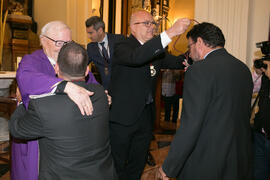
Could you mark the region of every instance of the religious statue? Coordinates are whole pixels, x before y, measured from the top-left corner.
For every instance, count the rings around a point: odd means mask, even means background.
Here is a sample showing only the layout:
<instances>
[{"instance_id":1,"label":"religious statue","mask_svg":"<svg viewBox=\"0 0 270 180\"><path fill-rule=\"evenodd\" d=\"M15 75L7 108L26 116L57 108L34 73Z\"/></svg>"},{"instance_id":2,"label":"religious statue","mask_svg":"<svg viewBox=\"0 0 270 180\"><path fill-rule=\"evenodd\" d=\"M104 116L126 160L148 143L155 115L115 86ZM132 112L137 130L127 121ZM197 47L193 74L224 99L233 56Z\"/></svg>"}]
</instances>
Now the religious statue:
<instances>
[{"instance_id":1,"label":"religious statue","mask_svg":"<svg viewBox=\"0 0 270 180\"><path fill-rule=\"evenodd\" d=\"M151 12L151 0L143 0L142 4L142 8L147 11L150 12Z\"/></svg>"},{"instance_id":2,"label":"religious statue","mask_svg":"<svg viewBox=\"0 0 270 180\"><path fill-rule=\"evenodd\" d=\"M23 15L24 8L22 4L21 3L21 2L14 0L9 0L9 6L8 8L11 13L12 14Z\"/></svg>"}]
</instances>

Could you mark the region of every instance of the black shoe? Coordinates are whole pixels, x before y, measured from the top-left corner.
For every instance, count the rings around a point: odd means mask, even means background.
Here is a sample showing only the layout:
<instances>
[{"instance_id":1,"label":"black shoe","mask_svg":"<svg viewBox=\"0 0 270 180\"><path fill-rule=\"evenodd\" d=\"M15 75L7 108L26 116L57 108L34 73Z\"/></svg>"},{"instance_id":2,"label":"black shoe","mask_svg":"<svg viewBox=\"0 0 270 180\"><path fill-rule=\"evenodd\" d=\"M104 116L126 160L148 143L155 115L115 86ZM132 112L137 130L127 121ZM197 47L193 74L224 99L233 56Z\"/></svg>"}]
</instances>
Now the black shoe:
<instances>
[{"instance_id":1,"label":"black shoe","mask_svg":"<svg viewBox=\"0 0 270 180\"><path fill-rule=\"evenodd\" d=\"M147 164L150 166L155 166L156 164L154 159L150 152L148 152L147 159Z\"/></svg>"}]
</instances>

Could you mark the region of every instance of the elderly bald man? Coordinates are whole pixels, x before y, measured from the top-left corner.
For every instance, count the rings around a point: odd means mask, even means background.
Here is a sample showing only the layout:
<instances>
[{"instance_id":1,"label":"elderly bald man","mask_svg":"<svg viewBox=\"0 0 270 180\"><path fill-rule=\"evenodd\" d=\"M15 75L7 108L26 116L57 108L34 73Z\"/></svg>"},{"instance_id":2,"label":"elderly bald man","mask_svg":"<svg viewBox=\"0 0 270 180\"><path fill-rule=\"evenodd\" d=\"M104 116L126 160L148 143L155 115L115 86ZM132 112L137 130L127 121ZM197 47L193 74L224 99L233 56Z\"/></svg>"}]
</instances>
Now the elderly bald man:
<instances>
[{"instance_id":1,"label":"elderly bald man","mask_svg":"<svg viewBox=\"0 0 270 180\"><path fill-rule=\"evenodd\" d=\"M146 161L147 153L152 136L152 132L154 108L154 101L156 80L161 68L166 68L183 69L183 59L167 54L164 48L171 42L171 37L184 33L190 23L188 19L183 19L177 20L171 28L154 37L155 25L153 17L146 11L141 10L132 14L130 22L131 35L126 39L116 45L112 62L112 75L110 91L113 101L110 113L110 132L112 151L118 175L120 180L139 180L143 171Z\"/></svg>"}]
</instances>

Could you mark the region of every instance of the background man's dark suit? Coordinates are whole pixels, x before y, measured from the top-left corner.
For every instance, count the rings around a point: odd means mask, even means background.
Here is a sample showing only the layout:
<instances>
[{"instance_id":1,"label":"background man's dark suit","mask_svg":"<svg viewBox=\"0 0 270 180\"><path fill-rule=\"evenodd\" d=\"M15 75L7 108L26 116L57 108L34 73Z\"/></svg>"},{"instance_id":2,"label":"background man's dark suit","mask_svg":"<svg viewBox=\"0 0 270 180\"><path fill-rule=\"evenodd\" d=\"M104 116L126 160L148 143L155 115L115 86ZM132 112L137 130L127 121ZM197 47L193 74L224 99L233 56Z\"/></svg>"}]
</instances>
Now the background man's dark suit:
<instances>
[{"instance_id":1,"label":"background man's dark suit","mask_svg":"<svg viewBox=\"0 0 270 180\"><path fill-rule=\"evenodd\" d=\"M224 49L224 48L220 48L212 52L203 60L197 62L189 67L185 75L185 82L183 98L183 107L180 126L171 145L169 153L162 167L168 177L177 177L182 180L194 180L198 179L217 180L246 180L251 178L252 170L251 165L252 153L251 138L249 121L250 115L250 106L253 86L250 72L246 65L232 56Z\"/></svg>"},{"instance_id":2,"label":"background man's dark suit","mask_svg":"<svg viewBox=\"0 0 270 180\"><path fill-rule=\"evenodd\" d=\"M112 77L109 92L112 97L112 104L110 112L110 133L112 148L112 152L115 159L116 168L120 179L124 176L122 173L123 164L122 160L127 158L127 156L132 156L133 160L136 159L136 163L143 168L145 164L144 156L144 152L147 152L152 136L152 115L154 111L154 104L153 102L155 94L156 80L161 68L183 68L183 59L167 54L162 46L160 36L155 37L147 42L142 46L138 40L132 35L125 40L115 45L115 51L112 64ZM156 71L155 76L151 77L150 70L150 65L153 65ZM140 172L137 172L138 176L140 177ZM142 120L141 117L145 117ZM132 154L127 154L129 152Z\"/></svg>"},{"instance_id":3,"label":"background man's dark suit","mask_svg":"<svg viewBox=\"0 0 270 180\"><path fill-rule=\"evenodd\" d=\"M40 168L39 179L44 180L60 179L71 180L77 179L82 180L87 180L91 179L100 180L113 180L117 179L113 164L109 140L108 117L109 109L107 99L103 89L100 85L94 84L87 85L83 82L77 82L75 83L95 93L91 98L94 110L92 116L82 116L76 104L71 101L66 94L59 94L31 100L29 106L28 111L26 111L23 105L19 106L13 115L10 122L10 130L12 135L17 138L30 139L39 138L40 152Z\"/></svg>"},{"instance_id":4,"label":"background man's dark suit","mask_svg":"<svg viewBox=\"0 0 270 180\"><path fill-rule=\"evenodd\" d=\"M110 74L106 75L105 76L104 69L105 64L104 59L98 46L98 42L92 42L87 45L87 50L89 59L89 63L93 61L96 67L97 67L101 77L102 82L101 83L105 89L108 89L109 84L110 80L111 71L112 55L113 57L115 43L116 43L121 40L124 39L124 36L119 34L111 34L107 33L109 50L109 55L110 55L108 67L109 73Z\"/></svg>"}]
</instances>

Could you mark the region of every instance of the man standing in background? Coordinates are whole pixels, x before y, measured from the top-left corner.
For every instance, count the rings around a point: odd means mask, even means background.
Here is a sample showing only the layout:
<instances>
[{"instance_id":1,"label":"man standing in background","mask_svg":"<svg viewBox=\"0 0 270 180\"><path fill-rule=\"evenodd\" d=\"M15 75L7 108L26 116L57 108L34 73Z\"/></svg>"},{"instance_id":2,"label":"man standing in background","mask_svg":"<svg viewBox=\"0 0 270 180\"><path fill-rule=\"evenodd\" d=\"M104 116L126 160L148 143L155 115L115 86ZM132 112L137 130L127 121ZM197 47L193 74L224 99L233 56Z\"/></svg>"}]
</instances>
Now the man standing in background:
<instances>
[{"instance_id":1,"label":"man standing in background","mask_svg":"<svg viewBox=\"0 0 270 180\"><path fill-rule=\"evenodd\" d=\"M270 176L270 165L269 167L270 159L270 61L267 60L262 62L267 65L265 69L265 67L257 68L254 66L255 73L254 71L253 77L255 74L260 77L261 82L259 86L258 99L259 97L258 105L259 109L257 113L255 114L254 123L254 162L255 160L254 167L254 174L255 180L268 180Z\"/></svg>"},{"instance_id":2,"label":"man standing in background","mask_svg":"<svg viewBox=\"0 0 270 180\"><path fill-rule=\"evenodd\" d=\"M162 98L164 103L165 113L165 122L170 122L171 116L171 107L173 107L173 111L172 122L175 123L177 122L178 115L179 109L179 95L176 94L176 84L177 76L180 76L180 73L175 70L165 69L162 73Z\"/></svg>"},{"instance_id":3,"label":"man standing in background","mask_svg":"<svg viewBox=\"0 0 270 180\"><path fill-rule=\"evenodd\" d=\"M108 90L109 85L111 77L111 70L112 58L114 51L114 47L117 42L124 39L124 36L119 34L115 34L105 33L105 25L103 21L100 17L96 16L91 16L93 17L88 18L85 23L88 36L88 37L91 41L87 46L87 50L89 59L89 63L93 62L98 69L99 73L101 77L101 84L103 85L104 89Z\"/></svg>"}]
</instances>

